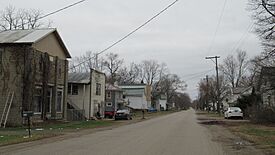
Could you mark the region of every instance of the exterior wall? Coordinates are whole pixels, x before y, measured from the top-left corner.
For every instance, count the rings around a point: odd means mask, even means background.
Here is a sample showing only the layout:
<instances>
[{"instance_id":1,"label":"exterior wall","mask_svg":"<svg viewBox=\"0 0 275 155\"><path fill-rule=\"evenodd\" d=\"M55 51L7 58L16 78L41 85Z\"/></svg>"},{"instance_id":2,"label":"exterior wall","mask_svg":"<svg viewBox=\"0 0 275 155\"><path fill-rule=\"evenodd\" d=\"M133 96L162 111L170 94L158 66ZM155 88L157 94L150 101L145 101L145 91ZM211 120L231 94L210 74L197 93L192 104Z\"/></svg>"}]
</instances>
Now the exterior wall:
<instances>
[{"instance_id":1,"label":"exterior wall","mask_svg":"<svg viewBox=\"0 0 275 155\"><path fill-rule=\"evenodd\" d=\"M125 100L130 102L128 106L134 109L147 109L151 107L151 86L145 85L132 85L134 86L128 85L130 86L121 86L119 87L125 91Z\"/></svg>"},{"instance_id":2,"label":"exterior wall","mask_svg":"<svg viewBox=\"0 0 275 155\"><path fill-rule=\"evenodd\" d=\"M160 98L159 103L163 109L163 110L167 110L167 105L166 107L167 101L168 100L161 100Z\"/></svg>"},{"instance_id":3,"label":"exterior wall","mask_svg":"<svg viewBox=\"0 0 275 155\"><path fill-rule=\"evenodd\" d=\"M91 73L91 87L90 91L91 95L91 103L92 101L90 108L90 117L91 117L95 116L98 111L100 112L101 116L104 116L105 104L105 90L106 78L104 73L99 72L95 70L92 70ZM101 88L100 95L96 95L96 89L97 83L101 85Z\"/></svg>"},{"instance_id":4,"label":"exterior wall","mask_svg":"<svg viewBox=\"0 0 275 155\"><path fill-rule=\"evenodd\" d=\"M40 51L46 52L50 55L54 56L58 56L61 59L66 60L66 55L64 53L63 49L58 42L58 41L54 33L52 33L50 34L38 42L33 45L34 48Z\"/></svg>"},{"instance_id":5,"label":"exterior wall","mask_svg":"<svg viewBox=\"0 0 275 155\"><path fill-rule=\"evenodd\" d=\"M275 91L272 87L272 83L270 83L270 81L266 79L268 78L264 77L264 81L265 81L261 88L261 90L262 94L261 92L262 102L265 107L266 106L275 107Z\"/></svg>"},{"instance_id":6,"label":"exterior wall","mask_svg":"<svg viewBox=\"0 0 275 155\"><path fill-rule=\"evenodd\" d=\"M82 83L74 83L74 84L78 85L78 94L76 95L68 94L68 101L73 103L75 105L80 109L82 110L84 108L85 113L85 117L89 119L94 117L98 111L100 112L101 116L104 116L105 104L105 74L94 70L92 70L90 75L91 81L90 83L85 85L85 93L84 90L84 84ZM96 95L96 87L97 83L101 84L101 88L100 95ZM72 83L69 83L70 86Z\"/></svg>"},{"instance_id":7,"label":"exterior wall","mask_svg":"<svg viewBox=\"0 0 275 155\"><path fill-rule=\"evenodd\" d=\"M106 94L105 103L105 111L109 111L108 112L112 111L116 111L117 104L116 102L117 92L115 91L110 90L106 90L105 96ZM111 103L112 103L112 106L109 106L106 104ZM109 98L107 94L110 93L111 95Z\"/></svg>"},{"instance_id":8,"label":"exterior wall","mask_svg":"<svg viewBox=\"0 0 275 155\"><path fill-rule=\"evenodd\" d=\"M14 91L15 94L7 124L12 125L21 125L23 121L21 113L23 111L33 111L34 98L34 93L36 89L41 88L41 95L42 109L40 113L36 114L33 118L33 120L60 119L64 118L63 112L66 108L66 96L63 96L67 90L67 78L68 64L66 60L62 60L56 57L50 57L47 53L43 53L39 51L34 50L30 45L24 44L1 44L0 49L2 49L2 60L0 78L0 114L2 115L7 96L8 90ZM51 87L50 108L50 112L45 112L46 107L44 103L47 101L47 94L46 90ZM56 112L56 104L58 99L57 94L62 92L62 98L61 100L62 104L61 108L62 112Z\"/></svg>"},{"instance_id":9,"label":"exterior wall","mask_svg":"<svg viewBox=\"0 0 275 155\"><path fill-rule=\"evenodd\" d=\"M33 70L35 70L34 74L35 80L34 78L35 86L36 87L41 87L46 90L45 86L52 90L51 91L51 99L50 112L47 112L45 116L48 119L65 119L65 114L67 107L66 102L67 104L67 96L66 98L67 90L67 82L68 64L67 60L58 59L60 58L51 56L39 51L35 51L34 54L34 58L33 62L34 66ZM58 93L62 93L62 100L61 111L57 112ZM42 63L42 71L39 71L39 67L40 63ZM48 63L43 62L43 59L49 59ZM41 117L41 114L37 114L37 118ZM45 97L46 93L42 95ZM43 111L42 114L43 116Z\"/></svg>"},{"instance_id":10,"label":"exterior wall","mask_svg":"<svg viewBox=\"0 0 275 155\"><path fill-rule=\"evenodd\" d=\"M147 104L147 102L144 97L132 96L126 96L126 100L129 101L129 107L133 108L134 109L148 109Z\"/></svg>"},{"instance_id":11,"label":"exterior wall","mask_svg":"<svg viewBox=\"0 0 275 155\"><path fill-rule=\"evenodd\" d=\"M106 95L105 104L105 111L118 111L116 110L124 108L125 104L124 106L122 95L123 97L123 93L122 91L106 90L106 94L104 95ZM110 92L111 92L111 98L108 98L107 93ZM106 106L108 105L106 104L111 102L112 104L112 106L110 107ZM120 107L119 105L120 103Z\"/></svg>"},{"instance_id":12,"label":"exterior wall","mask_svg":"<svg viewBox=\"0 0 275 155\"><path fill-rule=\"evenodd\" d=\"M84 110L85 113L85 117L88 118L89 118L89 113L90 97L89 99L90 93L90 84L77 84L78 86L78 94L76 95L68 94L68 98L69 102L71 102L76 105L79 109L80 110ZM71 83L68 85L72 85Z\"/></svg>"},{"instance_id":13,"label":"exterior wall","mask_svg":"<svg viewBox=\"0 0 275 155\"><path fill-rule=\"evenodd\" d=\"M0 66L0 112L1 118L2 115L9 91L14 91L14 97L10 111L7 121L7 125L14 126L22 124L23 118L22 120L21 114L23 98L23 86L24 58L24 50L29 50L29 48L24 46L11 47L7 46L0 45L0 51L2 56L0 58L1 59Z\"/></svg>"}]
</instances>

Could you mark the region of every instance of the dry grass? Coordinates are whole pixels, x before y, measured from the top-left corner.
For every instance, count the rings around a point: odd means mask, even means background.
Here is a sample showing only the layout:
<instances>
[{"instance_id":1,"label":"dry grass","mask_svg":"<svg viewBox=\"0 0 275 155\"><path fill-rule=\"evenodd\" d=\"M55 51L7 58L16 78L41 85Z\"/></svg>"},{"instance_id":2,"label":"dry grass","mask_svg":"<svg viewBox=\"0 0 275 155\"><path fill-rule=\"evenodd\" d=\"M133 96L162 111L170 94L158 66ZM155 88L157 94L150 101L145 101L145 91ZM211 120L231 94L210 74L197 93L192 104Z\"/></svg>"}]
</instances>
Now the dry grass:
<instances>
[{"instance_id":1,"label":"dry grass","mask_svg":"<svg viewBox=\"0 0 275 155\"><path fill-rule=\"evenodd\" d=\"M267 153L270 154L275 154L275 128L273 124L255 124L250 122L242 123L230 122L226 122L226 124L225 126L231 131L242 138L251 142L256 145L256 147L261 149Z\"/></svg>"},{"instance_id":2,"label":"dry grass","mask_svg":"<svg viewBox=\"0 0 275 155\"><path fill-rule=\"evenodd\" d=\"M268 154L275 154L275 124L259 124L244 120L227 120L223 119L223 117L218 115L218 114L213 113L201 112L197 112L198 115L202 115L204 116L202 121L206 121L208 119L209 121L214 120L218 121L222 121L224 123L215 124L217 125L221 125L227 128L236 135L254 144L257 148L261 149Z\"/></svg>"}]
</instances>

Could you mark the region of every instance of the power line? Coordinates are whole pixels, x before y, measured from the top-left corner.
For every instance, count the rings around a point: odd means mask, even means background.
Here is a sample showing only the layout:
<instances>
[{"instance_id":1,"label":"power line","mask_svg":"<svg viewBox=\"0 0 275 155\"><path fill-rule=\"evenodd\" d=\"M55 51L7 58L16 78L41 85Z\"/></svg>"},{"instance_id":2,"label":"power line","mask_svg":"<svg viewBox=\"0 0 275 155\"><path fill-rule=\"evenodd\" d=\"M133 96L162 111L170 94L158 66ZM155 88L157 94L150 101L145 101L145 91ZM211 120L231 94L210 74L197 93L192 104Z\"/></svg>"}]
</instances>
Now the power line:
<instances>
[{"instance_id":1,"label":"power line","mask_svg":"<svg viewBox=\"0 0 275 155\"><path fill-rule=\"evenodd\" d=\"M200 74L190 77L184 80L186 82L187 82L195 78L200 77L203 75L204 75L213 71L212 69L206 72L204 72Z\"/></svg>"},{"instance_id":2,"label":"power line","mask_svg":"<svg viewBox=\"0 0 275 155\"><path fill-rule=\"evenodd\" d=\"M74 3L59 9L55 11L49 13L36 19L36 20L40 20L49 16L57 13L72 7L85 1L87 0L81 0L79 1L78 1ZM19 25L19 27L21 27L29 23L31 22L30 21L26 22L21 24L23 25ZM32 22L35 22L33 21L35 20L31 21Z\"/></svg>"},{"instance_id":3,"label":"power line","mask_svg":"<svg viewBox=\"0 0 275 155\"><path fill-rule=\"evenodd\" d=\"M253 23L251 23L247 28L246 30L238 41L238 43L237 41L234 47L233 45L233 49L232 47L231 52L233 52L238 49L239 49L243 42L248 36L249 33L253 28L255 24Z\"/></svg>"},{"instance_id":4,"label":"power line","mask_svg":"<svg viewBox=\"0 0 275 155\"><path fill-rule=\"evenodd\" d=\"M215 41L217 33L221 23L224 13L225 8L227 3L227 0L225 0L223 6L219 19L216 27L214 35L211 42L208 50L208 55L210 53L213 47L213 45Z\"/></svg>"},{"instance_id":5,"label":"power line","mask_svg":"<svg viewBox=\"0 0 275 155\"><path fill-rule=\"evenodd\" d=\"M144 23L139 26L135 29L129 33L125 35L125 36L108 46L108 47L97 53L97 55L101 54L105 52L121 42L129 37L140 29L145 26L156 18L167 10L171 7L177 2L180 0L176 0L170 4L158 13L152 17ZM79 64L73 66L72 68L78 67L79 66L90 60L95 58L97 56L93 56L95 57L92 57L84 61L79 63Z\"/></svg>"},{"instance_id":6,"label":"power line","mask_svg":"<svg viewBox=\"0 0 275 155\"><path fill-rule=\"evenodd\" d=\"M67 9L81 3L87 0L81 0L79 1L64 7L53 12L47 14L37 19L39 19L39 20L49 16L57 13Z\"/></svg>"},{"instance_id":7,"label":"power line","mask_svg":"<svg viewBox=\"0 0 275 155\"><path fill-rule=\"evenodd\" d=\"M190 74L187 74L180 77L188 77L193 76L199 74L204 74L210 72L208 71L212 71L212 69L208 70L207 70L194 73Z\"/></svg>"}]
</instances>

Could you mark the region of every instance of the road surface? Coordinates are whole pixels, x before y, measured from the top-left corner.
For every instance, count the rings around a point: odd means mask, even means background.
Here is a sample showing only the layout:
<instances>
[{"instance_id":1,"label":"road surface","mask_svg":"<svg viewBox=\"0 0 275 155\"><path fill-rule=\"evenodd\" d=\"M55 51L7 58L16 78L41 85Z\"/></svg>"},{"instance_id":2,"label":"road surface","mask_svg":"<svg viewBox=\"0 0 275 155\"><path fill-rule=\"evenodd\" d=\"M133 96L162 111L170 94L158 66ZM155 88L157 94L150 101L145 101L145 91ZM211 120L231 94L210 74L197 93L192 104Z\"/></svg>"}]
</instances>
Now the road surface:
<instances>
[{"instance_id":1,"label":"road surface","mask_svg":"<svg viewBox=\"0 0 275 155\"><path fill-rule=\"evenodd\" d=\"M35 146L9 152L8 154L23 155L31 155L35 154L42 155L80 155L84 154L95 155L182 155L223 155L222 146L216 142L211 141L212 137L208 130L197 123L196 115L194 110L189 110L171 114L133 124L123 126L109 130L102 131L78 137L50 143Z\"/></svg>"}]
</instances>

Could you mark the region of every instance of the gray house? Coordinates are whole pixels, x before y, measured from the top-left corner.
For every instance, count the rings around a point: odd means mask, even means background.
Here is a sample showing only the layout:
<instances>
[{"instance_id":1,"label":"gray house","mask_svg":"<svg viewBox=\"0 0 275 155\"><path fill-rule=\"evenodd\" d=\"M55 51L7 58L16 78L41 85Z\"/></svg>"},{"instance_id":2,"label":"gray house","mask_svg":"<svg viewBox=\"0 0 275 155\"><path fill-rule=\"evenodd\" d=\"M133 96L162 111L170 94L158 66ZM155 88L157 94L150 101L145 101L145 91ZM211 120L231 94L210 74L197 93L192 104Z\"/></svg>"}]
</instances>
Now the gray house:
<instances>
[{"instance_id":1,"label":"gray house","mask_svg":"<svg viewBox=\"0 0 275 155\"><path fill-rule=\"evenodd\" d=\"M125 108L126 104L126 103L123 98L123 90L121 89L116 85L110 84L106 84L106 90L105 107L105 117L107 117L112 118L117 110Z\"/></svg>"}]
</instances>

